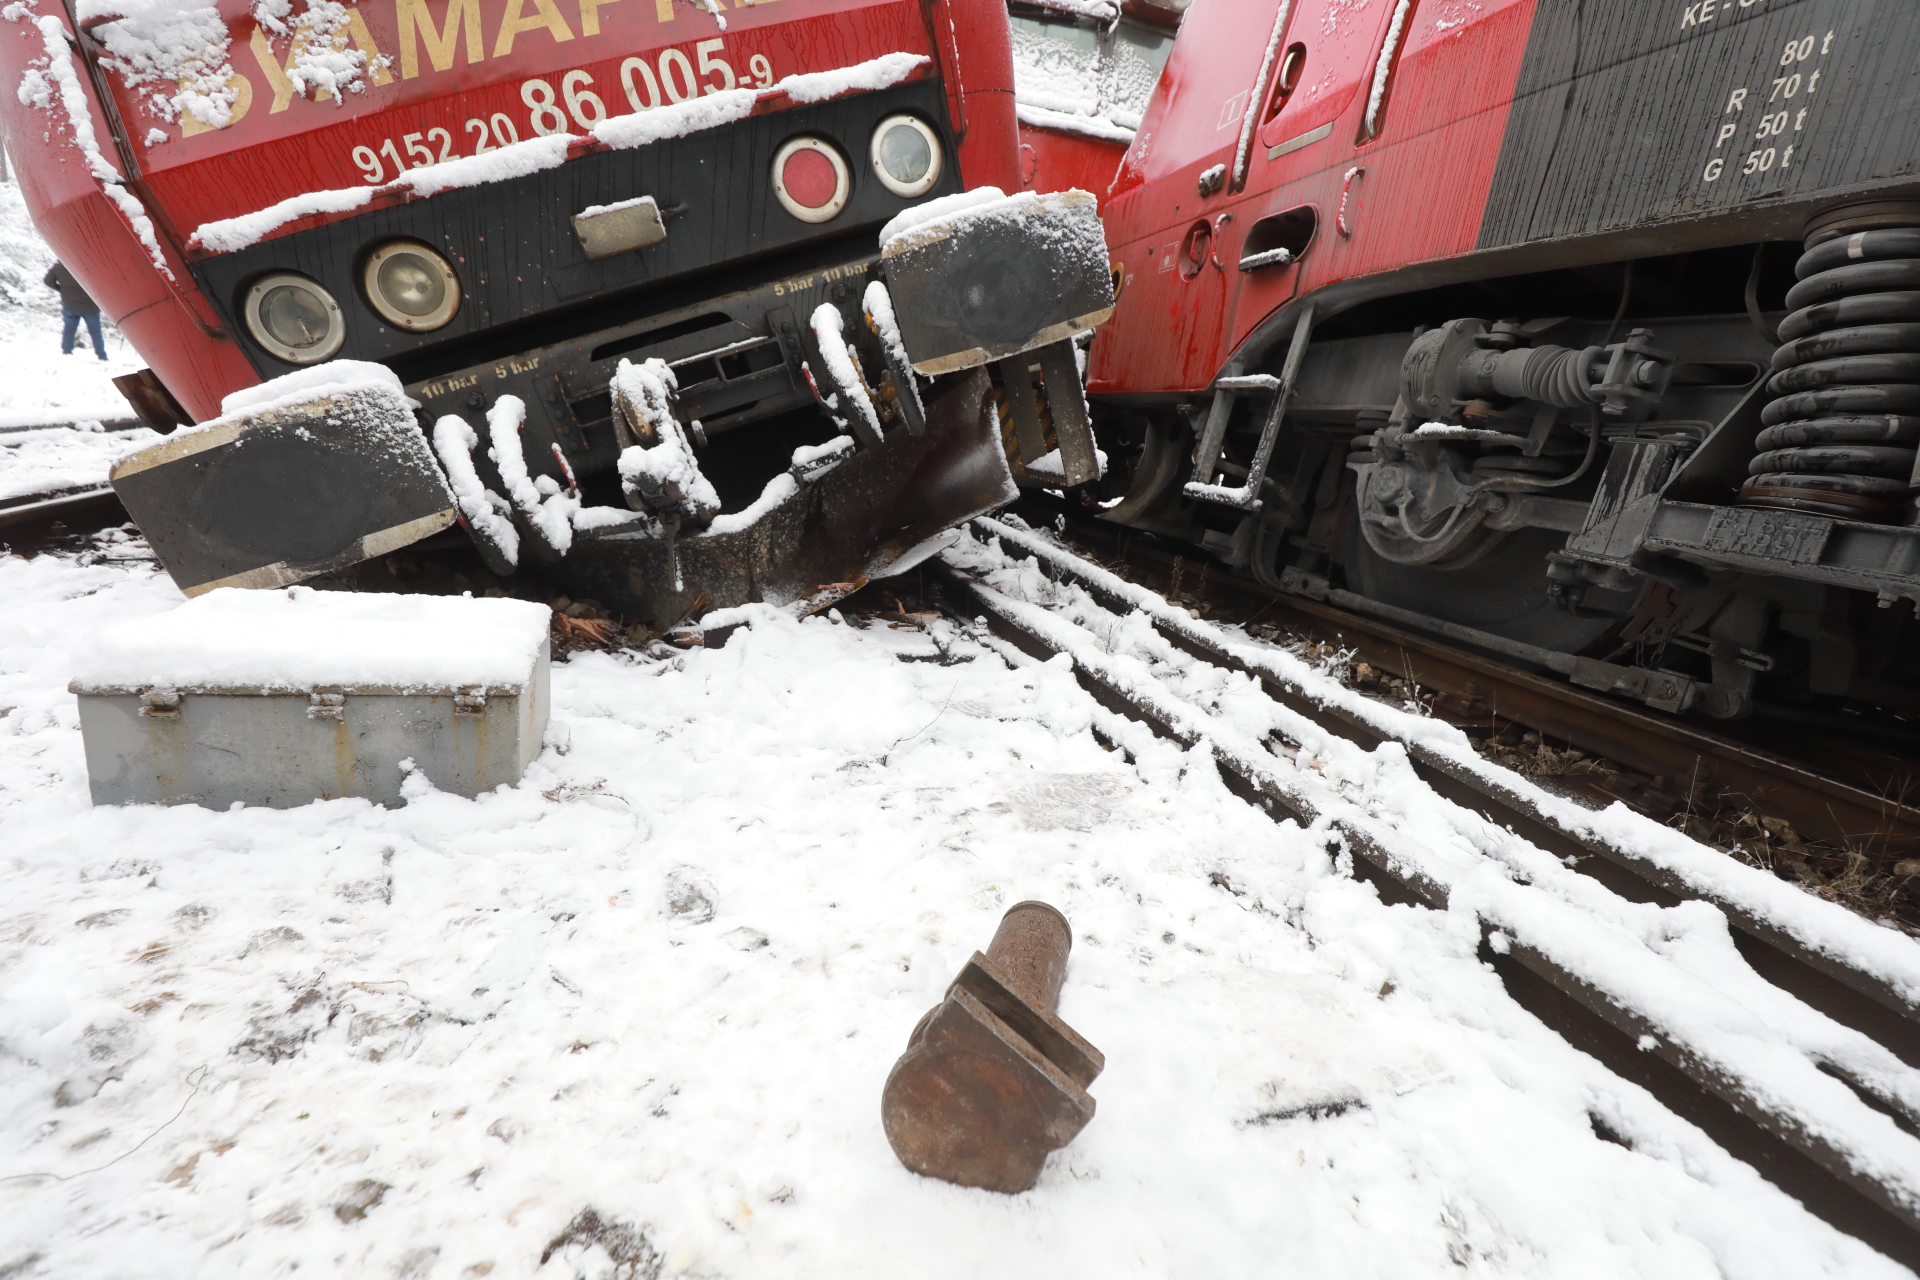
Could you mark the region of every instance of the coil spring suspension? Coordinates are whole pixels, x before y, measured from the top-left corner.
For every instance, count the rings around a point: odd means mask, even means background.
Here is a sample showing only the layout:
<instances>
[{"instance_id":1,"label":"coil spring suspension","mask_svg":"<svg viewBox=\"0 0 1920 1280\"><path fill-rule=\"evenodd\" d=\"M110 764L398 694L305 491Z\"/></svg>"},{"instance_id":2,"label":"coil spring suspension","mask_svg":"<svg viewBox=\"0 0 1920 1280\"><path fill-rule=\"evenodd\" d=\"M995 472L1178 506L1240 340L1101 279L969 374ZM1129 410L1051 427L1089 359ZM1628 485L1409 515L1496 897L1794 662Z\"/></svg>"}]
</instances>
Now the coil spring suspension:
<instances>
[{"instance_id":1,"label":"coil spring suspension","mask_svg":"<svg viewBox=\"0 0 1920 1280\"><path fill-rule=\"evenodd\" d=\"M1813 230L1795 267L1797 282L1789 292L1767 390L1777 397L1762 409L1763 429L1740 496L1741 505L1801 510L1869 522L1915 523L1915 509L1909 497L1915 479L1916 443L1920 443L1920 225L1851 230L1857 221Z\"/></svg>"}]
</instances>

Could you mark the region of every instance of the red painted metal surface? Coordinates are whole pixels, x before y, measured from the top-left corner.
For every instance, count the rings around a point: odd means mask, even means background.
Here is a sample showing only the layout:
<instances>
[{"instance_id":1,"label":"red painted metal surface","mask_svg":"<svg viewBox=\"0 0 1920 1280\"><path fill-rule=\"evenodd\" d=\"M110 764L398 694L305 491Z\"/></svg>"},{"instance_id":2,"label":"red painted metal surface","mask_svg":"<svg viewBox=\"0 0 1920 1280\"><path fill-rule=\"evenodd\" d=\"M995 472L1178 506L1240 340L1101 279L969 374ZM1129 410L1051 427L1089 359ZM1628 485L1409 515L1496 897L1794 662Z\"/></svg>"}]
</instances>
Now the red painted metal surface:
<instances>
[{"instance_id":1,"label":"red painted metal surface","mask_svg":"<svg viewBox=\"0 0 1920 1280\"><path fill-rule=\"evenodd\" d=\"M1112 393L1202 390L1243 340L1288 301L1340 281L1473 251L1533 15L1533 0L1433 0L1415 4L1405 23L1376 137L1361 140L1369 90L1395 0L1294 0L1270 84L1280 88L1279 63L1296 43L1305 49L1305 64L1292 93L1268 119L1276 94L1259 104L1245 190L1200 197L1199 176L1216 164L1230 169L1280 5L1279 0L1243 4L1201 4L1189 11L1165 74L1105 207L1110 246L1126 274L1119 314L1096 334L1089 367L1090 391ZM1248 236L1260 219L1305 206L1314 209L1319 226L1306 253L1293 265L1244 274L1236 268ZM1204 225L1212 245L1198 269L1182 253ZM1348 236L1334 230L1345 187ZM1270 159L1268 148L1310 138Z\"/></svg>"},{"instance_id":2,"label":"red painted metal surface","mask_svg":"<svg viewBox=\"0 0 1920 1280\"><path fill-rule=\"evenodd\" d=\"M1127 149L1124 145L1041 127L1021 126L1020 133L1022 153L1021 188L1044 193L1078 189L1093 193L1103 204Z\"/></svg>"}]
</instances>

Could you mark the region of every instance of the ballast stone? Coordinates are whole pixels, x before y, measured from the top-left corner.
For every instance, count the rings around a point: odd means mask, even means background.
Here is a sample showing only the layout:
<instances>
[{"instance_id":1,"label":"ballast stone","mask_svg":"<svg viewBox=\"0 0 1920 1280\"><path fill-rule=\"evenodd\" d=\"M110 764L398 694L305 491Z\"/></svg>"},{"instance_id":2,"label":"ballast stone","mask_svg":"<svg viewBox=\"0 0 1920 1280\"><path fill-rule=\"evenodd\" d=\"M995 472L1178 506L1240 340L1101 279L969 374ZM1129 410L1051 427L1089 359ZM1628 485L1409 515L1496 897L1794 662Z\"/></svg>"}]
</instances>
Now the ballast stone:
<instances>
[{"instance_id":1,"label":"ballast stone","mask_svg":"<svg viewBox=\"0 0 1920 1280\"><path fill-rule=\"evenodd\" d=\"M389 806L403 802L404 760L440 790L469 797L517 781L541 747L549 714L549 609L517 600L317 591L296 586L283 591L216 589L160 616L110 630L79 656L69 688L78 699L92 801L96 804L193 803L216 809L241 804L282 808L351 795Z\"/></svg>"}]
</instances>

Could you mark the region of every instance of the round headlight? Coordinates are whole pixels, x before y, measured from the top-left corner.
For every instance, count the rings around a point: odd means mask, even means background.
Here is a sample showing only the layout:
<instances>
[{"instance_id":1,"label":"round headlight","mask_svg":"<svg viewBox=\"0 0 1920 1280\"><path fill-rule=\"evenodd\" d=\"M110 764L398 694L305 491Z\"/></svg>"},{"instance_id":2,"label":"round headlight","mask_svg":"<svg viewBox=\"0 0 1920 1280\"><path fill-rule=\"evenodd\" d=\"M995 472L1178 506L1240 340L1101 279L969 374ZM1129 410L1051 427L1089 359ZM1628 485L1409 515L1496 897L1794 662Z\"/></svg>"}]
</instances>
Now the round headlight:
<instances>
[{"instance_id":1,"label":"round headlight","mask_svg":"<svg viewBox=\"0 0 1920 1280\"><path fill-rule=\"evenodd\" d=\"M844 208L850 195L850 172L845 161L831 144L817 137L803 136L788 140L777 150L772 167L772 180L776 196L786 211L803 222L824 223L838 215Z\"/></svg>"},{"instance_id":2,"label":"round headlight","mask_svg":"<svg viewBox=\"0 0 1920 1280\"><path fill-rule=\"evenodd\" d=\"M942 154L939 140L932 128L916 117L897 114L882 121L872 134L871 159L876 175L888 190L901 197L915 198L925 194L938 182L942 169Z\"/></svg>"},{"instance_id":3,"label":"round headlight","mask_svg":"<svg viewBox=\"0 0 1920 1280\"><path fill-rule=\"evenodd\" d=\"M333 297L318 283L307 277L287 271L265 276L252 285L245 296L243 311L247 328L257 342L280 360L296 364L312 364L331 358L344 342L344 317Z\"/></svg>"},{"instance_id":4,"label":"round headlight","mask_svg":"<svg viewBox=\"0 0 1920 1280\"><path fill-rule=\"evenodd\" d=\"M462 295L458 276L444 257L421 243L404 241L386 244L370 255L362 271L362 284L369 303L382 318L399 328L417 333L441 328L451 321L460 305Z\"/></svg>"}]
</instances>

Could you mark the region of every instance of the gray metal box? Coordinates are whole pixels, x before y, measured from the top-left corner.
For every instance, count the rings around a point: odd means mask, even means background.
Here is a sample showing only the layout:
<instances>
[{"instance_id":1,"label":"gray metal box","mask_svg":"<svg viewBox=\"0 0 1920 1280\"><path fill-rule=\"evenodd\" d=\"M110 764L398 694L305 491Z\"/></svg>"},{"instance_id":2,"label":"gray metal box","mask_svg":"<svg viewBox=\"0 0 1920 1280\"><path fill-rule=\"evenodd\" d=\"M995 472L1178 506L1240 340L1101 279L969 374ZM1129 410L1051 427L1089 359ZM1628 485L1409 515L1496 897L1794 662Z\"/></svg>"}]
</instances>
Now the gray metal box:
<instances>
[{"instance_id":1,"label":"gray metal box","mask_svg":"<svg viewBox=\"0 0 1920 1280\"><path fill-rule=\"evenodd\" d=\"M106 637L100 653L82 659L70 690L77 695L93 803L195 803L215 809L241 804L284 808L348 795L397 806L408 761L440 790L468 797L517 780L541 748L550 706L546 609L520 602L353 596L295 589L295 593L218 591L141 625L152 653L131 650L132 637ZM282 597L288 594L353 602L363 614L389 600L403 615L427 604L434 618L405 617L383 628L378 617L360 617L344 630L310 608L205 611L190 635L203 649L186 652L164 628L170 620L227 596ZM403 661L388 663L375 649L384 635L396 649L419 644L434 630L451 632L434 653L394 654ZM221 667L232 670L238 679L208 678ZM285 678L259 679L272 666ZM248 662L264 649L268 660Z\"/></svg>"}]
</instances>

